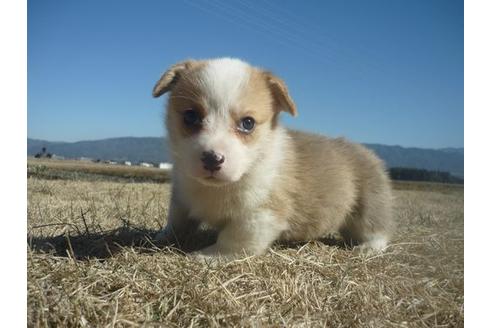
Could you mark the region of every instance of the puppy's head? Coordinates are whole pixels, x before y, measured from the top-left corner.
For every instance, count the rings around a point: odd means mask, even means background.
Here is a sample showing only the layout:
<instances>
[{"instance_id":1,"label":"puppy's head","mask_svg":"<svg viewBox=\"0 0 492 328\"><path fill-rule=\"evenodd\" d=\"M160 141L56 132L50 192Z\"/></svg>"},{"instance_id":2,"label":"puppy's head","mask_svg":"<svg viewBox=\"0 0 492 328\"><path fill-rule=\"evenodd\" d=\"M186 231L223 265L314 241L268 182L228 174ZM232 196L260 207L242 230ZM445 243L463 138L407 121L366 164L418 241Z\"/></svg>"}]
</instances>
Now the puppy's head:
<instances>
[{"instance_id":1,"label":"puppy's head","mask_svg":"<svg viewBox=\"0 0 492 328\"><path fill-rule=\"evenodd\" d=\"M172 152L177 166L189 176L206 185L222 185L240 180L257 161L261 161L263 156L267 155L268 147L277 126L278 115L282 110L296 116L296 108L288 93L287 88L282 80L270 73L253 67L237 59L224 58L212 60L198 61L191 60L176 64L167 70L154 87L153 96L158 97L170 91L168 103L166 124Z\"/></svg>"}]
</instances>

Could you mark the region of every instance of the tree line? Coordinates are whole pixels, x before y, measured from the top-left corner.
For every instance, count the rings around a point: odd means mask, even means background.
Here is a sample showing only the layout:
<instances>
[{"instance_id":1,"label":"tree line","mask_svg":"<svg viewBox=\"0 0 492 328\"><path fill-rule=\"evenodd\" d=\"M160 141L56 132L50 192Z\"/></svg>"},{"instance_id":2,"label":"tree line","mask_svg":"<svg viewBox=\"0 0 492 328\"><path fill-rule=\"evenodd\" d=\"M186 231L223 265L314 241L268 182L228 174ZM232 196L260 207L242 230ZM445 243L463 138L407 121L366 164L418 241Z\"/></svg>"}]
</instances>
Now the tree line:
<instances>
[{"instance_id":1,"label":"tree line","mask_svg":"<svg viewBox=\"0 0 492 328\"><path fill-rule=\"evenodd\" d=\"M394 167L389 170L391 179L395 180L414 181L426 181L446 183L452 183L463 184L465 179L451 175L451 173L447 172L440 171L436 171L421 169L398 167Z\"/></svg>"}]
</instances>

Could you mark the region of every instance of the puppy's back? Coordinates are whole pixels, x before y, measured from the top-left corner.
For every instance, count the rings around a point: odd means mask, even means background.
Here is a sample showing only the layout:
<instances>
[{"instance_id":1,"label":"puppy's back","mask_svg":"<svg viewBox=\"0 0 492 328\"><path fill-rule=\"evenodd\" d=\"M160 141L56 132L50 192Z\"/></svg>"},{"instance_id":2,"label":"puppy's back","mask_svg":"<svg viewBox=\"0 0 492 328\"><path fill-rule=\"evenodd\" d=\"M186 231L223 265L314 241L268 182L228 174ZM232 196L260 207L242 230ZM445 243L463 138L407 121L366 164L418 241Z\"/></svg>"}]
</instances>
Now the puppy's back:
<instances>
[{"instance_id":1,"label":"puppy's back","mask_svg":"<svg viewBox=\"0 0 492 328\"><path fill-rule=\"evenodd\" d=\"M350 230L352 234L344 237L363 243L367 238L364 231L373 226L370 230L388 234L391 229L391 193L390 184L382 162L374 153L361 145L349 142L341 138L335 139L313 134L289 130L288 135L289 140L283 167L279 176L277 195L282 195L286 198L283 203L289 199L292 206L286 206L283 213L288 219L291 229L282 236L288 239L310 239L319 237L329 232Z\"/></svg>"}]
</instances>

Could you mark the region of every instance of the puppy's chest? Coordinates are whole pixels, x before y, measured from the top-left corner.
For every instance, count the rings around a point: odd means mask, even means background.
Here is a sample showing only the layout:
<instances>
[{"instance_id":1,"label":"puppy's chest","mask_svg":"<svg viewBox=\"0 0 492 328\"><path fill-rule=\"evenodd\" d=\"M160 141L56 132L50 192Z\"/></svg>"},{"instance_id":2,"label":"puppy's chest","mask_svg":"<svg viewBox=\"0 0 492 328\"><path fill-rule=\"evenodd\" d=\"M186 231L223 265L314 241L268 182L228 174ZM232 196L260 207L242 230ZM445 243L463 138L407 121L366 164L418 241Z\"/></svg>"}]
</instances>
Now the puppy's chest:
<instances>
[{"instance_id":1,"label":"puppy's chest","mask_svg":"<svg viewBox=\"0 0 492 328\"><path fill-rule=\"evenodd\" d=\"M214 192L199 190L190 190L183 196L191 217L208 223L212 225L219 225L228 220L233 220L243 218L250 215L263 205L266 195L258 191L249 189L250 190L231 190L223 192Z\"/></svg>"}]
</instances>

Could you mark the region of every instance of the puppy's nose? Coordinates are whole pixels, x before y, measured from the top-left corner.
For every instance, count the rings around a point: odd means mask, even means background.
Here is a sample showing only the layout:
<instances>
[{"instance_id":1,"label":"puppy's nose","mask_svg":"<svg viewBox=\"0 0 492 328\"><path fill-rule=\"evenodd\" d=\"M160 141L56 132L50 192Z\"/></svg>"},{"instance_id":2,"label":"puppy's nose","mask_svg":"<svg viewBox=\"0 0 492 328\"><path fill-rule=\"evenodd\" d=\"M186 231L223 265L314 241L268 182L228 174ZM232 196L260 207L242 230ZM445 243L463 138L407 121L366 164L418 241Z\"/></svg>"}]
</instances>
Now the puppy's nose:
<instances>
[{"instance_id":1,"label":"puppy's nose","mask_svg":"<svg viewBox=\"0 0 492 328\"><path fill-rule=\"evenodd\" d=\"M210 151L203 151L201 159L202 161L205 169L212 172L220 170L221 166L221 164L225 161L225 157L221 154L217 153L212 150Z\"/></svg>"}]
</instances>

